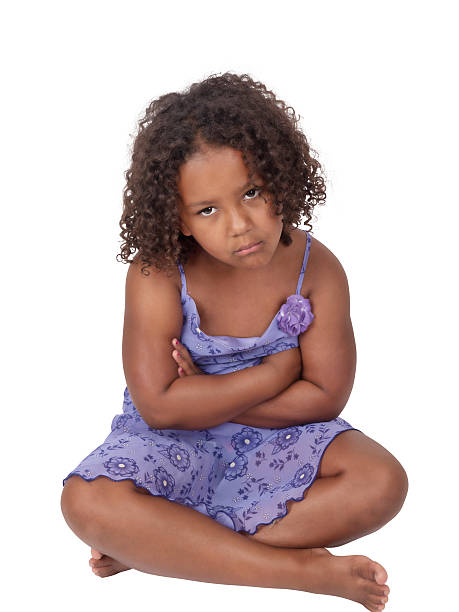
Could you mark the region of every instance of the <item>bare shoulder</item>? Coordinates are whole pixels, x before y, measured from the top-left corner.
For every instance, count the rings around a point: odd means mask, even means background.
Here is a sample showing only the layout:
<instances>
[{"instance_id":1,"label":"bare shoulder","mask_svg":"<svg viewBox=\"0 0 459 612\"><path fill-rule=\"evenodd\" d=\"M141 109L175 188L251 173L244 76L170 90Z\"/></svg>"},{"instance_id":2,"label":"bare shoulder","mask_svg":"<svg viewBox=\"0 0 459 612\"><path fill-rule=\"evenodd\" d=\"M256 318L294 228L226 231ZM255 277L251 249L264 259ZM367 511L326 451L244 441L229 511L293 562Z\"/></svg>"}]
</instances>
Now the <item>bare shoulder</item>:
<instances>
[{"instance_id":1,"label":"bare shoulder","mask_svg":"<svg viewBox=\"0 0 459 612\"><path fill-rule=\"evenodd\" d=\"M146 275L141 271L142 265L137 255L131 264L126 275L125 305L122 350L123 366L127 385L135 405L145 420L156 397L164 391L177 376L176 364L172 357L172 339L176 337L180 338L183 320L183 315L180 296L180 280L173 274L169 275L164 271L159 271L153 266L148 268L150 274Z\"/></svg>"},{"instance_id":2,"label":"bare shoulder","mask_svg":"<svg viewBox=\"0 0 459 612\"><path fill-rule=\"evenodd\" d=\"M324 244L316 238L311 235L311 243L305 278L305 281L307 276L308 292L310 298L318 294L324 295L338 292L341 296L349 301L349 290L347 276L345 271L338 257Z\"/></svg>"},{"instance_id":3,"label":"bare shoulder","mask_svg":"<svg viewBox=\"0 0 459 612\"><path fill-rule=\"evenodd\" d=\"M168 284L177 288L179 292L181 286L180 279L180 275L178 267L168 273L164 270L159 270L153 265L147 267L144 273L142 270L143 263L138 252L133 258L132 262L129 266L127 273L127 278L129 281L140 282L140 279L149 279L149 283L158 284Z\"/></svg>"},{"instance_id":4,"label":"bare shoulder","mask_svg":"<svg viewBox=\"0 0 459 612\"><path fill-rule=\"evenodd\" d=\"M130 265L126 277L125 306L125 321L138 325L150 323L166 323L166 327L176 328L175 319L181 318L180 283L179 274L169 274L164 270L159 270L153 266L148 267L146 275L142 270L142 263L137 255ZM171 316L167 317L168 312Z\"/></svg>"}]
</instances>

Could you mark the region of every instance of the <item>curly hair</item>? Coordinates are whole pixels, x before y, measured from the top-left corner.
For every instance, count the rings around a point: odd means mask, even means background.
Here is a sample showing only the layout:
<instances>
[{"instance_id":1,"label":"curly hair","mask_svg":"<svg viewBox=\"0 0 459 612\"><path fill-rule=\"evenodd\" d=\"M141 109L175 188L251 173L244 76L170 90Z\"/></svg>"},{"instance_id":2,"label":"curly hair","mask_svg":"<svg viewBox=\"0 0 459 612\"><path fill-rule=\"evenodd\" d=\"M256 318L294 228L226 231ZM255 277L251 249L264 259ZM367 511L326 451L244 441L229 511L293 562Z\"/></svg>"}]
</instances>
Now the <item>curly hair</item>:
<instances>
[{"instance_id":1,"label":"curly hair","mask_svg":"<svg viewBox=\"0 0 459 612\"><path fill-rule=\"evenodd\" d=\"M280 100L260 82L255 82L248 74L238 75L228 72L221 75L213 74L201 82L197 82L181 93L168 93L151 102L140 121L132 152L132 162L125 174L126 185L123 191L123 212L120 222L122 242L119 257L126 263L133 263L128 257L137 250L143 264L142 273L152 264L159 270L171 270L178 262L185 263L198 245L192 236L184 236L180 231L178 176L179 169L204 143L213 146L228 146L240 151L249 172L258 172L264 183L264 190L271 195L274 214L283 214L283 227L280 241L287 246L291 243L290 229L300 223L303 215L308 226L315 204L325 203L326 191L322 166L311 154L313 150L299 127L294 109Z\"/></svg>"}]
</instances>

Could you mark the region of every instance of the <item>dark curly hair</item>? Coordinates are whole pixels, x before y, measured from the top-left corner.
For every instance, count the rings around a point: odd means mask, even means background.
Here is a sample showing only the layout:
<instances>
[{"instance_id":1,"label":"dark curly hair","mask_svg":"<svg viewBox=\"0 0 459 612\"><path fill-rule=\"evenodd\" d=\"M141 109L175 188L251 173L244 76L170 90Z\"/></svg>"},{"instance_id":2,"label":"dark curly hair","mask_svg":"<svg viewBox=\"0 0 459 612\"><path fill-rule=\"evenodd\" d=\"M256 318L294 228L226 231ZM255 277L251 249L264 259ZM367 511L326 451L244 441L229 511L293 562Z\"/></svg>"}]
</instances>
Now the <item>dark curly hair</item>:
<instances>
[{"instance_id":1,"label":"dark curly hair","mask_svg":"<svg viewBox=\"0 0 459 612\"><path fill-rule=\"evenodd\" d=\"M120 222L122 242L119 257L126 263L133 263L129 258L137 249L143 264L142 273L152 264L159 270L170 270L180 262L184 264L198 245L192 236L184 236L180 231L178 205L180 197L177 184L179 168L205 143L214 146L228 146L240 151L250 172L256 171L264 181L263 190L270 194L274 213L283 215L283 228L280 240L287 246L291 243L290 229L300 223L303 214L308 225L315 205L325 203L326 192L322 166L311 154L312 149L300 127L294 109L280 100L260 82L255 82L248 74L238 75L227 72L219 76L214 74L202 81L194 83L184 92L166 94L151 102L139 123L139 129L133 145L131 166L125 173L126 185L123 191L123 213Z\"/></svg>"}]
</instances>

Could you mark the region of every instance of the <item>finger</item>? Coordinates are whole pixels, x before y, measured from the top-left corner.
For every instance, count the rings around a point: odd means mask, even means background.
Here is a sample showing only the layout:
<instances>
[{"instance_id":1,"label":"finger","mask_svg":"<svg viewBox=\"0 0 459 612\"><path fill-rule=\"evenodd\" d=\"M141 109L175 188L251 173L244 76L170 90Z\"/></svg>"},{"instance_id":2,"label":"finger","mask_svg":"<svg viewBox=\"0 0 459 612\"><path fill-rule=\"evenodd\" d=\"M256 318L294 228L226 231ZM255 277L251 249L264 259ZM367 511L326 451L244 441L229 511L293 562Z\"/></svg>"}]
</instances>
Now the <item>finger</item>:
<instances>
[{"instance_id":1,"label":"finger","mask_svg":"<svg viewBox=\"0 0 459 612\"><path fill-rule=\"evenodd\" d=\"M184 358L189 358L191 361L191 356L188 350L185 345L184 345L179 341L175 338L174 338L172 342L172 343L175 348Z\"/></svg>"},{"instance_id":2,"label":"finger","mask_svg":"<svg viewBox=\"0 0 459 612\"><path fill-rule=\"evenodd\" d=\"M189 359L184 358L184 356L180 353L178 351L174 350L172 353L172 355L177 364L177 366L182 366L185 370L189 370L191 365Z\"/></svg>"},{"instance_id":3,"label":"finger","mask_svg":"<svg viewBox=\"0 0 459 612\"><path fill-rule=\"evenodd\" d=\"M185 375L189 375L193 373L193 365L192 361L191 363L187 360L183 359L183 357L180 357L177 362L180 371L180 368L184 374Z\"/></svg>"},{"instance_id":4,"label":"finger","mask_svg":"<svg viewBox=\"0 0 459 612\"><path fill-rule=\"evenodd\" d=\"M185 372L185 375L189 375L196 374L196 367L192 358L187 348L175 338L172 340L172 344L177 347L172 353L173 357L177 364L183 368Z\"/></svg>"},{"instance_id":5,"label":"finger","mask_svg":"<svg viewBox=\"0 0 459 612\"><path fill-rule=\"evenodd\" d=\"M191 374L194 369L194 364L192 360L189 356L185 356L177 351L175 349L172 354L178 366L182 367L187 375Z\"/></svg>"}]
</instances>

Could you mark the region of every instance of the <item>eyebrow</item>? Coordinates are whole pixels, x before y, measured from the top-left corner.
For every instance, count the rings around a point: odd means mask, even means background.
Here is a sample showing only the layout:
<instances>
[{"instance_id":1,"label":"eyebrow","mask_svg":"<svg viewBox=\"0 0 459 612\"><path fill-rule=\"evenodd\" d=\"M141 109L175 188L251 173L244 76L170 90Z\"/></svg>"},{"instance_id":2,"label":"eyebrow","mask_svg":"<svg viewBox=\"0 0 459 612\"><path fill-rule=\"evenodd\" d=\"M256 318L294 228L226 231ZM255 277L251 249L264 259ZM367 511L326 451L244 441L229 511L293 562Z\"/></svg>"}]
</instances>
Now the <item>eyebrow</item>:
<instances>
[{"instance_id":1,"label":"eyebrow","mask_svg":"<svg viewBox=\"0 0 459 612\"><path fill-rule=\"evenodd\" d=\"M216 203L216 200L206 200L199 202L190 204L187 206L188 208L205 207L212 204ZM251 185L253 185L258 181L249 181L237 190L237 192L241 192Z\"/></svg>"}]
</instances>

